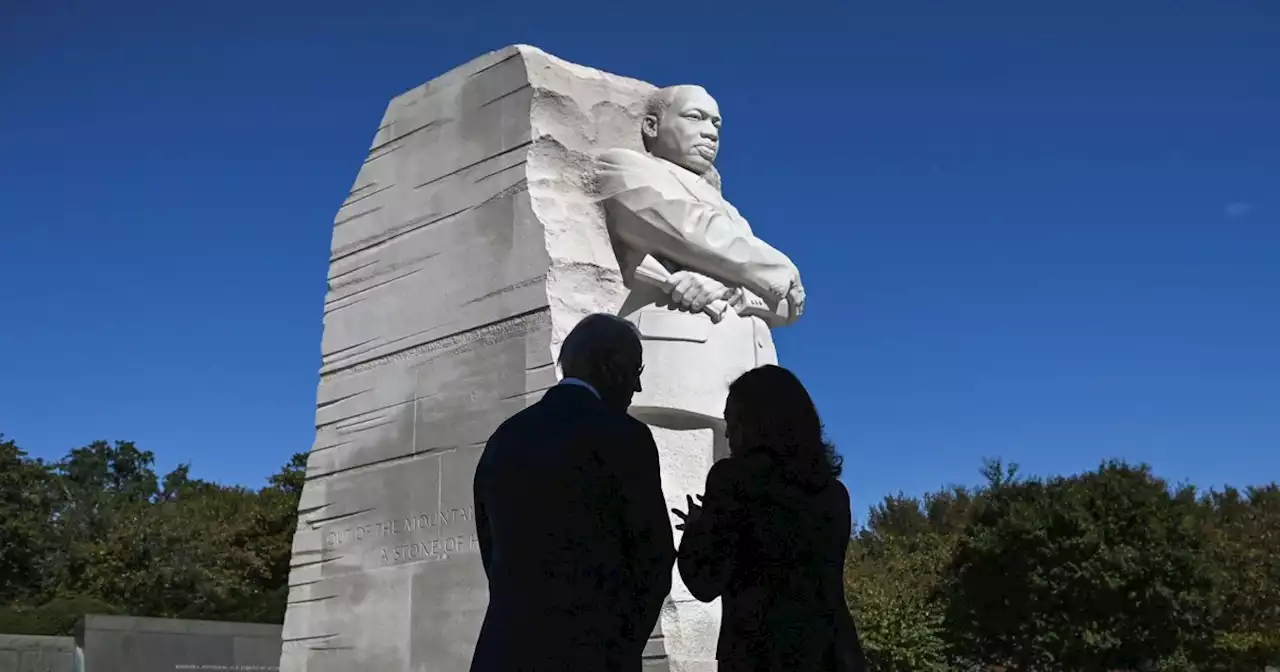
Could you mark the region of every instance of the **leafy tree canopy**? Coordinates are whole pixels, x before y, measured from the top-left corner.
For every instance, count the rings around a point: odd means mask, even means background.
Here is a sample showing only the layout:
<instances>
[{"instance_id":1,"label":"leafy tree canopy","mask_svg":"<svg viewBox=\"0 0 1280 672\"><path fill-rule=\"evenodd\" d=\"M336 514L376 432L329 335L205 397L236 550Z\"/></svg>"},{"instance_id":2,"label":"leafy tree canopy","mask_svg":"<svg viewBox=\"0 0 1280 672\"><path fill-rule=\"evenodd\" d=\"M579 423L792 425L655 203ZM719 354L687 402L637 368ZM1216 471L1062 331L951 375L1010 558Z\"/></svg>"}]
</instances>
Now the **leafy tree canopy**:
<instances>
[{"instance_id":1,"label":"leafy tree canopy","mask_svg":"<svg viewBox=\"0 0 1280 672\"><path fill-rule=\"evenodd\" d=\"M100 441L69 451L63 459L51 465L30 457L13 442L0 438L0 632L63 635L82 613L120 613L143 616L279 622L283 619L292 538L296 523L296 509L305 473L306 454L297 454L260 489L221 485L191 477L190 465L181 465L162 477L156 476L154 454L126 441L111 443Z\"/></svg>"}]
</instances>

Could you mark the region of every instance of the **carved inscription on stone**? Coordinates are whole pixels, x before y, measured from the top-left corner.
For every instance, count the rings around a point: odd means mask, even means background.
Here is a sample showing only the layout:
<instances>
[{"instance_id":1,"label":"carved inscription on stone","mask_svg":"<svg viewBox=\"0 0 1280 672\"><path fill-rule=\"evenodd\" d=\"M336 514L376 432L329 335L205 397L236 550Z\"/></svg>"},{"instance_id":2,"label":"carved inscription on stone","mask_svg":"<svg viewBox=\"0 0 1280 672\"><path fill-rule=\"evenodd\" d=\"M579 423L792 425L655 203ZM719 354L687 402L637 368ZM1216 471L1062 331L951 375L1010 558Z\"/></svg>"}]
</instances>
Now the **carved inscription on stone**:
<instances>
[{"instance_id":1,"label":"carved inscription on stone","mask_svg":"<svg viewBox=\"0 0 1280 672\"><path fill-rule=\"evenodd\" d=\"M380 549L380 561L385 566L417 561L441 560L455 554L479 552L479 544L478 537L473 534L410 543L394 547L385 547Z\"/></svg>"},{"instance_id":2,"label":"carved inscription on stone","mask_svg":"<svg viewBox=\"0 0 1280 672\"><path fill-rule=\"evenodd\" d=\"M450 508L368 523L328 532L325 536L324 544L326 549L339 549L355 543L363 551L373 550L376 565L388 566L412 562L442 560L452 555L479 552L479 539L474 533L475 508L471 506L464 508Z\"/></svg>"}]
</instances>

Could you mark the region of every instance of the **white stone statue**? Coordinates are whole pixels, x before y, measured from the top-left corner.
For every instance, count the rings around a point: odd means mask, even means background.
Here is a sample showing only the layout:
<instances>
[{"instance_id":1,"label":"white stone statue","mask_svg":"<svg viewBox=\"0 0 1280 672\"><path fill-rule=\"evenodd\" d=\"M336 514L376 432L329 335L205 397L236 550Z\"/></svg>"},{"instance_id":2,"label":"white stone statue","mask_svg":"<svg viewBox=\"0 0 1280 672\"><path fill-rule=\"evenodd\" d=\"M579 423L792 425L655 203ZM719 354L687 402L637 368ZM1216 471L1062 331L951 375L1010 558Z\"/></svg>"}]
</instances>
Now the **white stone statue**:
<instances>
[{"instance_id":1,"label":"white stone statue","mask_svg":"<svg viewBox=\"0 0 1280 672\"><path fill-rule=\"evenodd\" d=\"M599 153L597 184L625 284L631 290L619 313L636 324L645 340L645 366L641 392L633 399L632 414L651 425L674 430L714 429L719 437L728 384L743 371L778 360L769 329L794 322L803 311L805 296L798 269L787 256L754 235L746 219L720 194L714 163L720 144L721 117L717 103L701 86L683 85L658 89L647 102L640 128L645 152L618 148Z\"/></svg>"},{"instance_id":2,"label":"white stone statue","mask_svg":"<svg viewBox=\"0 0 1280 672\"><path fill-rule=\"evenodd\" d=\"M556 362L562 337L586 314L611 310L635 321L645 338L646 369L634 411L653 428L668 508L686 506L686 495L701 493L712 461L725 450L721 414L729 382L741 372L776 358L769 329L795 320L804 304L796 268L786 257L753 236L747 222L720 195L713 162L720 141L717 103L698 86L656 90L647 83L564 61L532 47L520 44L485 54L391 100L334 222L313 444L292 551L289 604L284 623L280 672L347 670L467 672L489 599L474 517L473 475L486 441L501 422L534 402L559 379ZM646 671L713 672L720 606L696 601L673 568L673 589L646 652Z\"/></svg>"}]
</instances>

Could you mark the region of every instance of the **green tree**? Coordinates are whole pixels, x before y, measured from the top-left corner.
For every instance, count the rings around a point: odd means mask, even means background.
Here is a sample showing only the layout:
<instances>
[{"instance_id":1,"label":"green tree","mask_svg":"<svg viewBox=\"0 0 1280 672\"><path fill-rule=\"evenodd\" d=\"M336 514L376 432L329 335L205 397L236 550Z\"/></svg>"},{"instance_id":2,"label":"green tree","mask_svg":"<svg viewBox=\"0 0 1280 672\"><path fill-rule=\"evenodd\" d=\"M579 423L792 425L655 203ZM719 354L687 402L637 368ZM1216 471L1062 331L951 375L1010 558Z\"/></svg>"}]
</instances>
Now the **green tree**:
<instances>
[{"instance_id":1,"label":"green tree","mask_svg":"<svg viewBox=\"0 0 1280 672\"><path fill-rule=\"evenodd\" d=\"M258 492L259 503L256 524L259 531L252 550L263 562L264 569L256 599L244 612L246 618L263 622L283 622L288 594L288 584L292 555L292 543L298 522L298 508L305 478L307 453L296 453L281 470L269 478L269 485Z\"/></svg>"},{"instance_id":2,"label":"green tree","mask_svg":"<svg viewBox=\"0 0 1280 672\"><path fill-rule=\"evenodd\" d=\"M855 615L872 669L888 672L934 670L943 669L947 660L943 628L942 586L953 549L966 523L974 498L967 488L952 487L924 496L923 500L901 494L889 496L870 510L867 523L855 536L850 546L845 574L847 599Z\"/></svg>"},{"instance_id":3,"label":"green tree","mask_svg":"<svg viewBox=\"0 0 1280 672\"><path fill-rule=\"evenodd\" d=\"M67 491L75 495L72 501L79 502L101 503L104 498L114 502L145 503L157 494L157 478L154 469L154 456L152 452L139 450L133 442L117 441L113 445L103 441L96 441L86 446L72 450L57 466Z\"/></svg>"},{"instance_id":4,"label":"green tree","mask_svg":"<svg viewBox=\"0 0 1280 672\"><path fill-rule=\"evenodd\" d=\"M38 601L46 595L48 588L45 578L51 553L57 541L51 537L49 527L53 512L53 478L50 469L40 460L31 458L11 440L7 440L0 433L0 605L22 602Z\"/></svg>"},{"instance_id":5,"label":"green tree","mask_svg":"<svg viewBox=\"0 0 1280 672\"><path fill-rule=\"evenodd\" d=\"M166 476L160 496L148 505L120 509L106 535L88 546L94 562L85 568L80 588L109 602L126 605L132 614L169 617L279 622L283 619L292 541L305 456L296 456L259 491L189 479L185 465Z\"/></svg>"},{"instance_id":6,"label":"green tree","mask_svg":"<svg viewBox=\"0 0 1280 672\"><path fill-rule=\"evenodd\" d=\"M0 438L0 629L35 634L61 634L85 611L150 616L281 622L286 605L292 539L297 523L297 507L305 475L306 454L297 454L259 490L217 484L191 477L190 465L180 465L162 478L155 476L154 455L130 442L97 442L72 450L53 466L29 458L12 442Z\"/></svg>"},{"instance_id":7,"label":"green tree","mask_svg":"<svg viewBox=\"0 0 1280 672\"><path fill-rule=\"evenodd\" d=\"M951 539L931 532L924 532L912 539L892 535L881 538L875 548L861 547L856 541L852 543L845 572L845 586L847 601L855 616L865 651L872 669L882 672L910 672L943 669L946 659L946 647L943 636L943 605L937 596L941 572L949 559Z\"/></svg>"},{"instance_id":8,"label":"green tree","mask_svg":"<svg viewBox=\"0 0 1280 672\"><path fill-rule=\"evenodd\" d=\"M1203 553L1204 544L1195 492L1189 488L1172 489L1144 467L1109 461L1095 471L1076 476L1019 480L1015 470L994 462L986 468L988 484L950 563L945 624L951 646L968 661L1018 670L1067 670L1092 671L1148 669L1181 658L1195 662L1207 660L1212 627L1208 606L1213 579Z\"/></svg>"},{"instance_id":9,"label":"green tree","mask_svg":"<svg viewBox=\"0 0 1280 672\"><path fill-rule=\"evenodd\" d=\"M1257 671L1267 665L1280 665L1280 486L1273 483L1266 486L1238 489L1229 487L1220 492L1211 492L1202 499L1208 514L1206 532L1209 557L1217 579L1214 593L1217 608L1215 654L1221 669Z\"/></svg>"},{"instance_id":10,"label":"green tree","mask_svg":"<svg viewBox=\"0 0 1280 672\"><path fill-rule=\"evenodd\" d=\"M83 578L95 565L97 559L94 555L121 517L139 517L159 493L152 452L139 450L133 442L118 441L113 444L103 441L95 441L86 446L74 449L55 465L55 505L50 527L58 541L58 547L49 560L49 580L54 583L56 594L64 596L93 595L83 583Z\"/></svg>"},{"instance_id":11,"label":"green tree","mask_svg":"<svg viewBox=\"0 0 1280 672\"><path fill-rule=\"evenodd\" d=\"M82 569L78 589L113 603L125 605L131 613L149 616L216 619L235 617L250 592L261 567L249 547L255 540L252 522L257 504L255 494L242 488L223 487L212 483L185 486L174 498L118 511L106 533L85 546L91 561Z\"/></svg>"}]
</instances>

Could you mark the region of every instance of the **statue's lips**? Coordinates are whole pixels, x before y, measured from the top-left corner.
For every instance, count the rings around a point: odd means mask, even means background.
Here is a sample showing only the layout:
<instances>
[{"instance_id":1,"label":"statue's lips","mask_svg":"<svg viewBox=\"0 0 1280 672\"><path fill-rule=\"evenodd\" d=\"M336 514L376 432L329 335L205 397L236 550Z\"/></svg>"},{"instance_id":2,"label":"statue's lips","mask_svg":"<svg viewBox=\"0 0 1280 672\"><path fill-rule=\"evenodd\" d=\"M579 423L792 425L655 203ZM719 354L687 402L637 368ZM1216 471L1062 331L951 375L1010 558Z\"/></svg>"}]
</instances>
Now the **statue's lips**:
<instances>
[{"instance_id":1,"label":"statue's lips","mask_svg":"<svg viewBox=\"0 0 1280 672\"><path fill-rule=\"evenodd\" d=\"M714 158L716 151L716 147L709 145L698 145L693 148L704 158L709 159Z\"/></svg>"}]
</instances>

